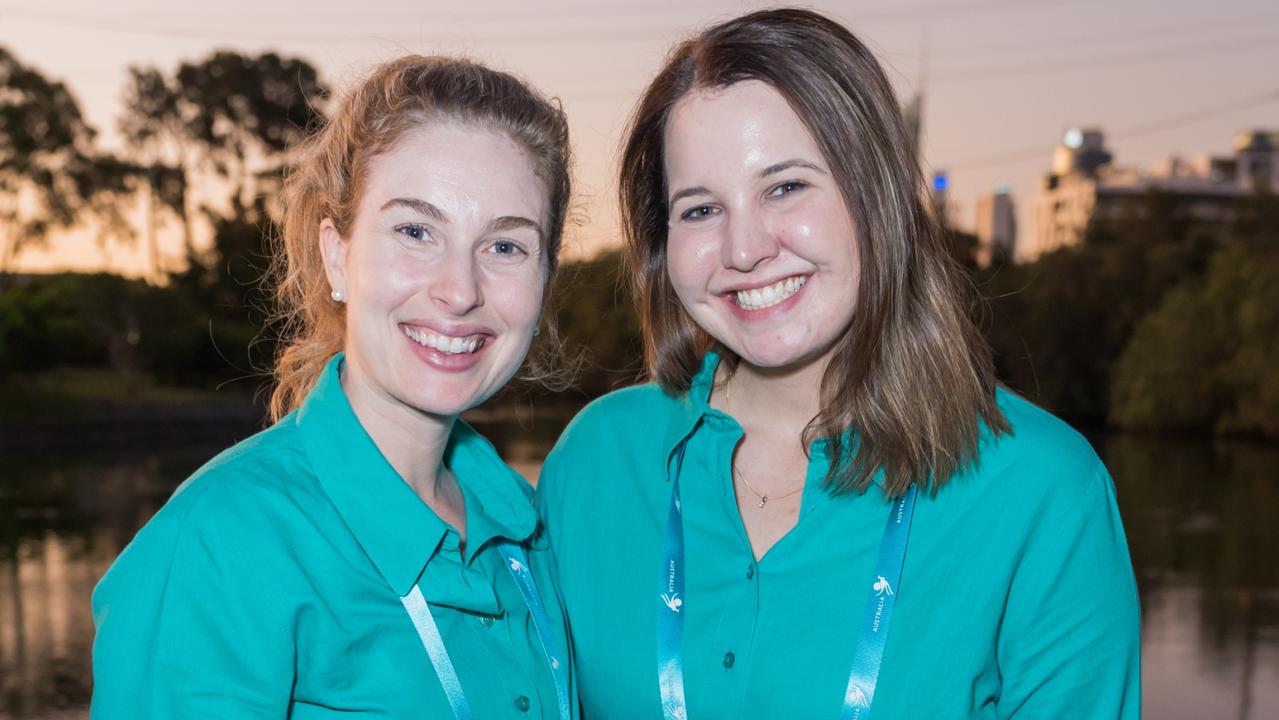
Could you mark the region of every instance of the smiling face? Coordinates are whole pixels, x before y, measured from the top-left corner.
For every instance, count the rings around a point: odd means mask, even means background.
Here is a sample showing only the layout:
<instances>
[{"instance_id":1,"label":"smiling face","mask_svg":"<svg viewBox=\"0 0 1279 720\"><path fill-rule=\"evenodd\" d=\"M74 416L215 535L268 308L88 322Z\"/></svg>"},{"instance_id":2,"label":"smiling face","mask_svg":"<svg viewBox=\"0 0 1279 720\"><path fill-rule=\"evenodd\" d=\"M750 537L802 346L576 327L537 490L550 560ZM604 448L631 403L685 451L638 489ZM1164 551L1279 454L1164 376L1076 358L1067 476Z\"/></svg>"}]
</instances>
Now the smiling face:
<instances>
[{"instance_id":1,"label":"smiling face","mask_svg":"<svg viewBox=\"0 0 1279 720\"><path fill-rule=\"evenodd\" d=\"M449 418L488 399L514 375L527 353L541 308L547 269L542 228L548 213L548 192L523 150L506 133L456 122L435 121L406 133L393 148L370 162L356 216L345 237L329 219L321 225L321 245L330 285L347 296L345 386L354 406L387 414L406 409Z\"/></svg>"},{"instance_id":2,"label":"smiling face","mask_svg":"<svg viewBox=\"0 0 1279 720\"><path fill-rule=\"evenodd\" d=\"M723 88L694 91L679 101L671 112L665 135L665 168L670 212L666 252L669 276L682 304L697 324L746 363L757 368L787 370L826 360L853 318L858 290L859 264L854 226L837 184L813 137L776 89L752 79Z\"/></svg>"}]
</instances>

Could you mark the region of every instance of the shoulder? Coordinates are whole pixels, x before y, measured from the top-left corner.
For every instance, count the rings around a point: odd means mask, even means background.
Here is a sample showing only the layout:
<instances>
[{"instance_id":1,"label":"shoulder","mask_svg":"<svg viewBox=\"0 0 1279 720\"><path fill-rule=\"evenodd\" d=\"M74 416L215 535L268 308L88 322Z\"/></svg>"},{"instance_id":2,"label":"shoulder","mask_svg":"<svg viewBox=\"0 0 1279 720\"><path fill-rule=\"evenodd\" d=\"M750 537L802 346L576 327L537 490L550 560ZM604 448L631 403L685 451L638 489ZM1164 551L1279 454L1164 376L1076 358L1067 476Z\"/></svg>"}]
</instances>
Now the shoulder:
<instances>
[{"instance_id":1,"label":"shoulder","mask_svg":"<svg viewBox=\"0 0 1279 720\"><path fill-rule=\"evenodd\" d=\"M242 588L277 577L279 569L287 566L297 529L310 523L317 484L298 441L292 419L288 418L224 451L191 475L131 540L98 585L94 594L95 609L100 610L117 598L137 596L191 578L216 576L224 582L243 582Z\"/></svg>"},{"instance_id":2,"label":"shoulder","mask_svg":"<svg viewBox=\"0 0 1279 720\"><path fill-rule=\"evenodd\" d=\"M646 383L611 392L591 402L577 414L564 430L552 452L552 456L569 456L619 444L650 443L656 448L660 444L666 428L680 416L685 396L670 395L655 383Z\"/></svg>"},{"instance_id":3,"label":"shoulder","mask_svg":"<svg viewBox=\"0 0 1279 720\"><path fill-rule=\"evenodd\" d=\"M171 552L193 543L209 550L223 549L257 552L273 536L286 534L289 526L308 516L307 505L316 495L318 482L299 440L291 415L220 453L186 479L136 536L121 557L163 547Z\"/></svg>"},{"instance_id":4,"label":"shoulder","mask_svg":"<svg viewBox=\"0 0 1279 720\"><path fill-rule=\"evenodd\" d=\"M983 450L989 450L1009 461L1034 462L1046 465L1063 466L1071 469L1092 468L1100 463L1097 453L1086 438L1064 421L1011 391L1001 388L997 395L998 404L1011 428L1011 434L992 439Z\"/></svg>"},{"instance_id":5,"label":"shoulder","mask_svg":"<svg viewBox=\"0 0 1279 720\"><path fill-rule=\"evenodd\" d=\"M1098 454L1084 436L1061 419L1010 391L1001 388L996 399L1010 427L1010 432L997 436L986 432L981 444L978 462L966 475L980 484L990 483L1001 492L1025 498L1049 499L1055 497L1063 499L1083 493L1112 494L1113 490L1111 480Z\"/></svg>"},{"instance_id":6,"label":"shoulder","mask_svg":"<svg viewBox=\"0 0 1279 720\"><path fill-rule=\"evenodd\" d=\"M308 494L318 481L298 435L292 414L270 427L240 442L219 454L193 473L176 491L165 508L173 507L173 511L186 511L197 506L204 512L243 511L256 506L261 513L279 504L292 504L299 496Z\"/></svg>"},{"instance_id":7,"label":"shoulder","mask_svg":"<svg viewBox=\"0 0 1279 720\"><path fill-rule=\"evenodd\" d=\"M586 484L600 490L599 483L576 482L586 476L607 475L611 481L603 486L622 492L626 478L647 477L651 471L660 472L671 427L685 416L686 396L669 395L654 382L614 391L591 402L577 414L565 429L544 462L537 491L544 505L571 488L582 490Z\"/></svg>"}]
</instances>

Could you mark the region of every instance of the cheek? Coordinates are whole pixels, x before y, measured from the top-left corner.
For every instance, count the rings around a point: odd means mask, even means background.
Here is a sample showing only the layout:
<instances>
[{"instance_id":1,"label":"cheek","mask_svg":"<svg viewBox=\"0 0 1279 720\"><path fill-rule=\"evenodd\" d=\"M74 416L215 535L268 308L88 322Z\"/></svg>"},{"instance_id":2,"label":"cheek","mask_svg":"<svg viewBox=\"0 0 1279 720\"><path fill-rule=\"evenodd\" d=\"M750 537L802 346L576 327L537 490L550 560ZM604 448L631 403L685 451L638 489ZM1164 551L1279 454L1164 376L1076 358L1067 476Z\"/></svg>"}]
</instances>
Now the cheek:
<instances>
[{"instance_id":1,"label":"cheek","mask_svg":"<svg viewBox=\"0 0 1279 720\"><path fill-rule=\"evenodd\" d=\"M545 290L545 282L542 271L538 270L527 274L511 275L490 275L485 278L484 294L486 301L494 307L507 326L514 330L527 330L530 334L541 313Z\"/></svg>"},{"instance_id":2,"label":"cheek","mask_svg":"<svg viewBox=\"0 0 1279 720\"><path fill-rule=\"evenodd\" d=\"M673 286L682 299L688 304L689 295L704 290L706 285L718 264L716 249L712 242L673 235L667 243L667 270Z\"/></svg>"},{"instance_id":3,"label":"cheek","mask_svg":"<svg viewBox=\"0 0 1279 720\"><path fill-rule=\"evenodd\" d=\"M407 277L414 272L413 264L398 256L396 248L378 236L368 236L353 241L347 260L347 274L351 292L360 294L369 299L382 298L389 294L390 288L405 285Z\"/></svg>"},{"instance_id":4,"label":"cheek","mask_svg":"<svg viewBox=\"0 0 1279 720\"><path fill-rule=\"evenodd\" d=\"M360 308L367 322L374 325L382 322L396 309L408 302L423 284L420 268L415 269L411 263L390 264L379 270L365 274L358 287L358 296L350 299L352 306Z\"/></svg>"}]
</instances>

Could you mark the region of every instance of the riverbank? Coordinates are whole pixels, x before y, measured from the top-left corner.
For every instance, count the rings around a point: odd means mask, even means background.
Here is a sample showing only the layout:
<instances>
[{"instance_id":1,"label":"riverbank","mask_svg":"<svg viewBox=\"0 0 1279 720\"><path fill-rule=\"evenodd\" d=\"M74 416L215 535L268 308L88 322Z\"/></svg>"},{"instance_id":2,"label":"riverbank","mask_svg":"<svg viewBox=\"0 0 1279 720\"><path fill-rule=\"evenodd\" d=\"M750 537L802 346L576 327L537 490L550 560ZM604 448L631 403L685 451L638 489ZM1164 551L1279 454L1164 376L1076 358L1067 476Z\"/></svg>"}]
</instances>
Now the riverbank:
<instances>
[{"instance_id":1,"label":"riverbank","mask_svg":"<svg viewBox=\"0 0 1279 720\"><path fill-rule=\"evenodd\" d=\"M54 369L34 375L12 376L0 384L0 449L80 450L135 444L141 439L168 446L246 435L262 426L266 407L246 388L207 390L167 386L145 377L127 383L108 370L78 369Z\"/></svg>"},{"instance_id":2,"label":"riverbank","mask_svg":"<svg viewBox=\"0 0 1279 720\"><path fill-rule=\"evenodd\" d=\"M258 378L247 378L240 386L208 390L166 386L146 378L129 387L108 370L65 369L23 377L12 377L0 383L0 450L40 452L107 450L144 444L156 447L229 445L267 426L266 393L248 389ZM588 400L577 396L533 402L529 397L510 393L464 414L463 418L488 437L510 461L520 461L546 454L565 425Z\"/></svg>"}]
</instances>

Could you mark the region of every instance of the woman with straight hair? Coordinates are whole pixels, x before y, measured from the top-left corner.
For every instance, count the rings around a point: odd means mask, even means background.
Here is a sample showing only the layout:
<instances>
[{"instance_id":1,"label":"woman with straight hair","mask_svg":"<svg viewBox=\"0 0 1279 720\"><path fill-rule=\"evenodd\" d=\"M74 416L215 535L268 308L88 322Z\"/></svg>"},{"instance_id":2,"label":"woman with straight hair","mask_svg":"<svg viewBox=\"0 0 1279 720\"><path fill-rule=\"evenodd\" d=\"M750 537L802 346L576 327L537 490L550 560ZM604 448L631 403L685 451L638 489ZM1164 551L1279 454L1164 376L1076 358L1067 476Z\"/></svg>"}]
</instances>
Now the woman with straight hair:
<instances>
[{"instance_id":1,"label":"woman with straight hair","mask_svg":"<svg viewBox=\"0 0 1279 720\"><path fill-rule=\"evenodd\" d=\"M571 423L544 466L537 494L574 643L584 717L614 720L744 718L1137 718L1139 710L1138 606L1134 580L1110 476L1088 443L1065 424L996 384L989 350L968 315L967 288L929 211L918 162L889 82L872 54L846 28L812 11L784 9L752 13L710 28L676 48L639 100L624 143L620 173L621 213L652 383L615 392L591 404Z\"/></svg>"},{"instance_id":2,"label":"woman with straight hair","mask_svg":"<svg viewBox=\"0 0 1279 720\"><path fill-rule=\"evenodd\" d=\"M566 720L577 715L562 614L544 558L525 555L538 523L530 488L458 414L490 398L517 373L534 339L556 265L569 196L569 144L564 113L518 79L471 62L440 57L407 56L381 66L346 96L328 123L301 146L284 188L283 237L276 250L276 293L289 331L277 361L271 427L218 456L188 479L123 552L94 592L94 719L215 718L536 718Z\"/></svg>"}]
</instances>

